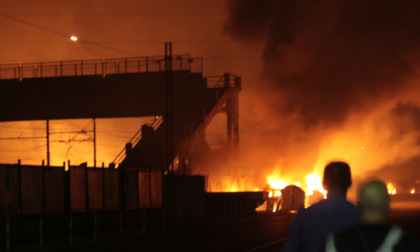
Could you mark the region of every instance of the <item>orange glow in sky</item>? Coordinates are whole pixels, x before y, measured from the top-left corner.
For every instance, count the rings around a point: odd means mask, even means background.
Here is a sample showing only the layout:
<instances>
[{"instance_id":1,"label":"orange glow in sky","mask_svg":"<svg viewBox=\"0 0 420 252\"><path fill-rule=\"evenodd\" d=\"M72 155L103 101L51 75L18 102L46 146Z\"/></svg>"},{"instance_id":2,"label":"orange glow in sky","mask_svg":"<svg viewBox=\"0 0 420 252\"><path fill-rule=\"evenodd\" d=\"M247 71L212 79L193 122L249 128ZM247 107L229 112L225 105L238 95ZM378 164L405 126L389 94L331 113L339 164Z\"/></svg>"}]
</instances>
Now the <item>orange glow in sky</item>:
<instances>
[{"instance_id":1,"label":"orange glow in sky","mask_svg":"<svg viewBox=\"0 0 420 252\"><path fill-rule=\"evenodd\" d=\"M164 55L164 42L173 41L173 54L186 53L203 58L203 76L219 75L228 72L242 77L243 89L240 94L240 143L239 158L230 165L223 159L217 163L205 158L192 169L192 173L210 174L210 180L216 175L211 187L215 191L235 191L272 188L278 190L298 180L307 193L323 190L320 176L326 163L332 159L339 158L349 162L354 180L388 166L392 168L420 156L419 133L418 129L420 64L418 60L418 18L398 18L403 11L396 12L391 25L374 18L378 29L368 33L352 24L353 19L339 19L340 10L330 10L329 1L320 1L317 8L311 8L312 4L298 1L294 4L303 5L295 9L307 11L311 15L295 15L292 24L296 24L289 39L292 43L282 41L283 36L274 36L283 23L271 23L283 18L273 8L272 17L267 17L266 22L257 22L241 11L248 10L255 15L259 8L240 8L229 11L226 0L202 1L191 5L192 1L128 1L116 5L104 0L99 6L92 1L75 0L71 1L48 1L50 5L23 4L18 1L9 1L2 5L2 13L15 13L16 18L27 20L26 24L2 17L0 33L2 40L0 64L114 58L130 56L105 48L110 47L134 53L141 56ZM45 122L0 122L0 163L12 163L20 159L25 163L39 164L46 154ZM121 124L111 120L98 121L97 144L97 162L108 164L142 125L135 120ZM51 139L51 163L57 166L68 160L77 163L93 161L92 132L84 133L52 134ZM226 114L217 115L206 131L206 139L212 150L226 143ZM80 131L90 121L71 122L51 122L51 131ZM281 173L274 173L277 162L284 168ZM368 43L361 42L359 34L366 34ZM407 14L416 17L418 11L407 9ZM357 12L360 8L347 8L362 15L371 11ZM392 192L397 188L407 191L400 184L394 184ZM243 21L226 26L228 20ZM347 29L334 30L340 27L353 27L357 30ZM353 77L349 78L341 73L347 73L348 69ZM369 48L372 44L379 45L374 51ZM300 122L308 116L311 123ZM238 20L228 14L238 13ZM325 10L324 16L314 11ZM92 44L82 43L87 41L96 41ZM41 32L37 26L46 28ZM77 38L75 30L82 40ZM347 32L342 36L335 36Z\"/></svg>"}]
</instances>

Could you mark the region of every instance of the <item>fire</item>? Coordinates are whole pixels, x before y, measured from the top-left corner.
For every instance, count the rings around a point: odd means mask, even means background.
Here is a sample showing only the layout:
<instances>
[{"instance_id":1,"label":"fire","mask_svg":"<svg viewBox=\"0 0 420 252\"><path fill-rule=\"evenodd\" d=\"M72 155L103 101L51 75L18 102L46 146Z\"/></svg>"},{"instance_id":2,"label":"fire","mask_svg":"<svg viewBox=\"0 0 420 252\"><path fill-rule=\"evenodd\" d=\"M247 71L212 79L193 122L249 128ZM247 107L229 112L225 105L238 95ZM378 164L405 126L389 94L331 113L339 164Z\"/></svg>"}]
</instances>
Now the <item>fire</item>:
<instances>
[{"instance_id":1,"label":"fire","mask_svg":"<svg viewBox=\"0 0 420 252\"><path fill-rule=\"evenodd\" d=\"M73 35L72 37L71 35L70 39L73 41L77 41L78 39L78 37Z\"/></svg>"},{"instance_id":2,"label":"fire","mask_svg":"<svg viewBox=\"0 0 420 252\"><path fill-rule=\"evenodd\" d=\"M269 190L269 198L278 197L282 196L281 195L281 190L287 186L289 184L284 180L279 178L279 175L276 173L275 173L267 178L267 182L270 187L271 190ZM274 212L275 210L275 205L274 207Z\"/></svg>"},{"instance_id":3,"label":"fire","mask_svg":"<svg viewBox=\"0 0 420 252\"><path fill-rule=\"evenodd\" d=\"M397 192L397 191L394 185L390 182L390 183L387 184L388 193L391 195L395 195Z\"/></svg>"},{"instance_id":4,"label":"fire","mask_svg":"<svg viewBox=\"0 0 420 252\"><path fill-rule=\"evenodd\" d=\"M245 181L246 177L223 176L222 176L210 181L209 187L209 191L214 192L240 192L245 191ZM257 188L253 188L254 191L259 191L259 189Z\"/></svg>"},{"instance_id":5,"label":"fire","mask_svg":"<svg viewBox=\"0 0 420 252\"><path fill-rule=\"evenodd\" d=\"M267 177L267 182L270 187L271 190L269 192L269 197L280 197L281 195L281 189L283 189L288 185L295 185L299 187L302 187L300 182L294 181L296 182L290 182L280 178L281 177L277 174L275 173ZM314 191L318 191L322 193L324 197L325 198L327 191L323 188L321 180L321 178L314 170L314 172L306 175L306 188L302 188L305 190L307 196L310 196L314 194Z\"/></svg>"},{"instance_id":6,"label":"fire","mask_svg":"<svg viewBox=\"0 0 420 252\"><path fill-rule=\"evenodd\" d=\"M410 193L413 194L415 193L415 189L413 188Z\"/></svg>"},{"instance_id":7,"label":"fire","mask_svg":"<svg viewBox=\"0 0 420 252\"><path fill-rule=\"evenodd\" d=\"M282 179L279 179L278 176L274 175L267 177L267 182L270 186L272 189L276 189L280 190L287 186L289 184Z\"/></svg>"},{"instance_id":8,"label":"fire","mask_svg":"<svg viewBox=\"0 0 420 252\"><path fill-rule=\"evenodd\" d=\"M313 195L314 191L317 190L323 194L325 198L327 192L323 187L320 176L315 172L314 173L306 175L306 180L307 186L306 191L306 195Z\"/></svg>"}]
</instances>

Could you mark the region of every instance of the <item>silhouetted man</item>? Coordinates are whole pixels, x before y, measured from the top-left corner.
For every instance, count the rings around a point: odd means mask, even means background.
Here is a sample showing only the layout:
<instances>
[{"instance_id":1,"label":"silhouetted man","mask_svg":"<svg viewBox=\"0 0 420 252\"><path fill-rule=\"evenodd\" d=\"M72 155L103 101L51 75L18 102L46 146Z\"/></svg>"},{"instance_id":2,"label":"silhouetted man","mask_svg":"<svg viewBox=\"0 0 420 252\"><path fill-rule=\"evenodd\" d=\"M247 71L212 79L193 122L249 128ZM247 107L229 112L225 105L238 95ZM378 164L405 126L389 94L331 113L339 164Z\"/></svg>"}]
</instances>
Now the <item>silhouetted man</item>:
<instances>
[{"instance_id":1,"label":"silhouetted man","mask_svg":"<svg viewBox=\"0 0 420 252\"><path fill-rule=\"evenodd\" d=\"M295 218L287 239L282 249L283 252L308 251L320 252L325 250L325 243L327 235L334 231L340 231L358 224L359 220L359 215L355 206L346 200L347 191L352 182L350 168L345 162L331 162L325 168L324 172L323 185L327 192L327 199L322 200L306 209L301 209Z\"/></svg>"},{"instance_id":2,"label":"silhouetted man","mask_svg":"<svg viewBox=\"0 0 420 252\"><path fill-rule=\"evenodd\" d=\"M335 236L330 235L327 240L326 249L327 252L369 251L394 252L396 251L401 252L419 252L420 248L414 238L406 233L400 227L387 225L387 220L390 204L390 198L385 184L379 181L372 181L363 186L359 193L359 203L360 219L361 223L359 227L352 228L342 233Z\"/></svg>"}]
</instances>

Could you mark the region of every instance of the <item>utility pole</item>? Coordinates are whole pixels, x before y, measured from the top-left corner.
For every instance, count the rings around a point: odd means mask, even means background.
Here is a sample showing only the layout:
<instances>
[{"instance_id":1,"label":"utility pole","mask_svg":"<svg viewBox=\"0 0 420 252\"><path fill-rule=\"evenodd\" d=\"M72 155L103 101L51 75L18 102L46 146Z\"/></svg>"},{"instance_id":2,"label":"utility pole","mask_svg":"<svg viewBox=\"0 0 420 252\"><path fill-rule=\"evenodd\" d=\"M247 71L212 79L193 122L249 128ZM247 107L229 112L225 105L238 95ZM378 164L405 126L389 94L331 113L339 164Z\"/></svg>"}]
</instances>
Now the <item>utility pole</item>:
<instances>
[{"instance_id":1,"label":"utility pole","mask_svg":"<svg viewBox=\"0 0 420 252\"><path fill-rule=\"evenodd\" d=\"M172 165L172 172L174 172L174 165L173 161L174 157L173 129L173 96L172 73L172 42L166 42L165 45L165 92L166 112L165 110L166 118L166 169L170 169Z\"/></svg>"},{"instance_id":2,"label":"utility pole","mask_svg":"<svg viewBox=\"0 0 420 252\"><path fill-rule=\"evenodd\" d=\"M94 163L94 168L96 168L97 159L96 154L97 153L96 148L96 118L93 118L93 129L94 133L93 131L94 137L93 136L94 148L94 160L93 165Z\"/></svg>"},{"instance_id":3,"label":"utility pole","mask_svg":"<svg viewBox=\"0 0 420 252\"><path fill-rule=\"evenodd\" d=\"M49 129L49 119L47 119L46 122L46 130L47 146L47 165L49 168L50 164L50 145L49 134L50 136Z\"/></svg>"}]
</instances>

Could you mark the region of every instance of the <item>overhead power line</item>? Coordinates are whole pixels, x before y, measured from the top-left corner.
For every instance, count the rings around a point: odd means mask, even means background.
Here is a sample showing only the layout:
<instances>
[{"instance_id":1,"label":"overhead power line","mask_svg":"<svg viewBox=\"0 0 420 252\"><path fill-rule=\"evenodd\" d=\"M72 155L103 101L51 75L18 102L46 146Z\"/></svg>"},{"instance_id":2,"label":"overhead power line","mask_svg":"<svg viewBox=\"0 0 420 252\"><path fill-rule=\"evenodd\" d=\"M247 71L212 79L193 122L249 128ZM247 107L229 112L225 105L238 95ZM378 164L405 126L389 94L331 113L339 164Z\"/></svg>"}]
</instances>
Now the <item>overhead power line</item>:
<instances>
[{"instance_id":1,"label":"overhead power line","mask_svg":"<svg viewBox=\"0 0 420 252\"><path fill-rule=\"evenodd\" d=\"M29 26L31 26L47 32L53 33L53 34L64 37L68 38L70 37L65 34L42 26L37 25L33 23L20 19L16 18L12 16L7 15L3 13L0 13L0 16L2 16L11 20L25 24Z\"/></svg>"},{"instance_id":2,"label":"overhead power line","mask_svg":"<svg viewBox=\"0 0 420 252\"><path fill-rule=\"evenodd\" d=\"M72 134L76 133L76 134L80 133L81 134L85 134L89 132L93 132L93 130L89 130L81 129L83 130L75 131L61 131L53 132L49 132L49 134Z\"/></svg>"},{"instance_id":3,"label":"overhead power line","mask_svg":"<svg viewBox=\"0 0 420 252\"><path fill-rule=\"evenodd\" d=\"M13 15L23 15L32 16L45 15L58 16L62 15L77 16L207 16L211 15L216 16L222 15L224 16L227 14L223 12L176 12L178 13L172 12L91 12L87 13L79 12L72 13L68 12L51 12L37 13L19 12L7 13Z\"/></svg>"},{"instance_id":4,"label":"overhead power line","mask_svg":"<svg viewBox=\"0 0 420 252\"><path fill-rule=\"evenodd\" d=\"M109 50L126 54L133 56L139 56L139 55L134 53L123 50L122 50L108 46L103 45L98 43L93 42L82 39L80 39L77 41L86 44L88 44L99 47L104 49L108 49Z\"/></svg>"},{"instance_id":5,"label":"overhead power line","mask_svg":"<svg viewBox=\"0 0 420 252\"><path fill-rule=\"evenodd\" d=\"M44 139L47 137L45 136L41 137L8 137L0 138L0 140L25 140L40 139Z\"/></svg>"},{"instance_id":6,"label":"overhead power line","mask_svg":"<svg viewBox=\"0 0 420 252\"><path fill-rule=\"evenodd\" d=\"M148 40L150 41L143 40L145 41L139 40L127 41L123 40L125 41L104 41L96 42L102 44L117 45L128 44L126 45L133 44L161 44L165 42L167 40ZM170 40L174 43L181 44L214 44L219 43L224 44L232 42L233 44L233 41L229 40ZM0 44L64 44L67 42L59 41L61 42L55 41L0 41Z\"/></svg>"},{"instance_id":7,"label":"overhead power line","mask_svg":"<svg viewBox=\"0 0 420 252\"><path fill-rule=\"evenodd\" d=\"M0 16L17 22L25 24L32 27L54 34L58 36L64 37L69 40L71 36L51 29L32 23L12 16L2 13L0 13ZM90 44L91 45L96 46L101 48L126 54L133 56L139 56L137 54L119 49L108 46L107 46L94 42L83 39L78 39L78 43Z\"/></svg>"},{"instance_id":8,"label":"overhead power line","mask_svg":"<svg viewBox=\"0 0 420 252\"><path fill-rule=\"evenodd\" d=\"M91 137L90 135L89 138L83 139L77 139L61 140L63 139L59 140L51 140L51 142L60 143L65 143L70 144L72 142L79 142L79 143L83 142L87 142L87 141L91 142L93 139L92 135Z\"/></svg>"},{"instance_id":9,"label":"overhead power line","mask_svg":"<svg viewBox=\"0 0 420 252\"><path fill-rule=\"evenodd\" d=\"M4 156L3 153L8 153L29 151L35 150L43 148L45 148L45 144L40 145L32 146L31 146L23 148L7 149L0 149L0 156ZM8 155L10 154L6 154Z\"/></svg>"}]
</instances>

